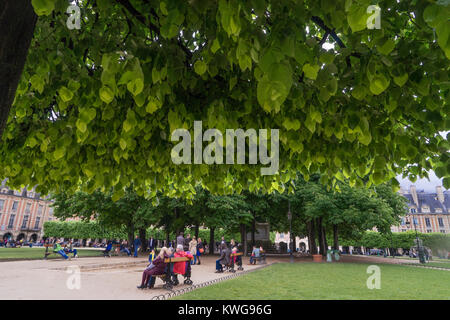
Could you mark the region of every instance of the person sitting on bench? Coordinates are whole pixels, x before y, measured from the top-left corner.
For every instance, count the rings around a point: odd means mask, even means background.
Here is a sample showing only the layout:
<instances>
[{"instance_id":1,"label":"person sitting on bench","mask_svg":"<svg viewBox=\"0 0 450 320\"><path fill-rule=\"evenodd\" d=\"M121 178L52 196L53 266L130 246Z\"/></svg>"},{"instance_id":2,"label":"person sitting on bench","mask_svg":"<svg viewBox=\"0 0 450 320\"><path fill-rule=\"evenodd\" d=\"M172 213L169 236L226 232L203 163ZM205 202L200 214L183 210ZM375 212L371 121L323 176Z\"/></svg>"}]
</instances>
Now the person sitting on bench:
<instances>
[{"instance_id":1,"label":"person sitting on bench","mask_svg":"<svg viewBox=\"0 0 450 320\"><path fill-rule=\"evenodd\" d=\"M109 256L110 256L110 254L112 247L112 242L108 242L107 246L103 252L104 257Z\"/></svg>"},{"instance_id":2,"label":"person sitting on bench","mask_svg":"<svg viewBox=\"0 0 450 320\"><path fill-rule=\"evenodd\" d=\"M172 253L167 247L163 247L158 255L147 268L143 272L141 285L136 288L143 289L147 287L149 288L153 288L155 283L155 275L160 275L165 274L166 266L167 265L164 261L164 259L169 258Z\"/></svg>"},{"instance_id":3,"label":"person sitting on bench","mask_svg":"<svg viewBox=\"0 0 450 320\"><path fill-rule=\"evenodd\" d=\"M230 263L230 256L231 252L226 243L224 242L222 242L220 246L221 250L221 254L218 260L216 260L216 269L215 273L222 273L223 271L223 265L228 266Z\"/></svg>"},{"instance_id":4,"label":"person sitting on bench","mask_svg":"<svg viewBox=\"0 0 450 320\"><path fill-rule=\"evenodd\" d=\"M69 247L66 246L64 249L64 251L66 254L71 253L73 253L73 257L76 258L78 258L77 249L73 249L73 244L71 240L70 240L68 244Z\"/></svg>"},{"instance_id":5,"label":"person sitting on bench","mask_svg":"<svg viewBox=\"0 0 450 320\"><path fill-rule=\"evenodd\" d=\"M174 283L178 283L177 274L179 274L184 275L186 270L186 262L175 262L173 268L173 281ZM184 249L182 245L177 245L176 251L174 254L174 258L181 257L187 257L192 260L193 259L193 255L184 251L183 249Z\"/></svg>"},{"instance_id":6,"label":"person sitting on bench","mask_svg":"<svg viewBox=\"0 0 450 320\"><path fill-rule=\"evenodd\" d=\"M253 250L250 258L250 264L256 264L256 260L259 258L260 254L260 249L255 246L253 246Z\"/></svg>"},{"instance_id":7,"label":"person sitting on bench","mask_svg":"<svg viewBox=\"0 0 450 320\"><path fill-rule=\"evenodd\" d=\"M60 240L57 240L55 244L54 243L53 252L56 253L60 254L63 258L67 260L68 258L69 260L69 258L65 252L64 251L62 247L61 248Z\"/></svg>"},{"instance_id":8,"label":"person sitting on bench","mask_svg":"<svg viewBox=\"0 0 450 320\"><path fill-rule=\"evenodd\" d=\"M120 246L120 252L124 252L129 256L131 256L131 252L128 247L127 244L127 242L122 242Z\"/></svg>"}]
</instances>

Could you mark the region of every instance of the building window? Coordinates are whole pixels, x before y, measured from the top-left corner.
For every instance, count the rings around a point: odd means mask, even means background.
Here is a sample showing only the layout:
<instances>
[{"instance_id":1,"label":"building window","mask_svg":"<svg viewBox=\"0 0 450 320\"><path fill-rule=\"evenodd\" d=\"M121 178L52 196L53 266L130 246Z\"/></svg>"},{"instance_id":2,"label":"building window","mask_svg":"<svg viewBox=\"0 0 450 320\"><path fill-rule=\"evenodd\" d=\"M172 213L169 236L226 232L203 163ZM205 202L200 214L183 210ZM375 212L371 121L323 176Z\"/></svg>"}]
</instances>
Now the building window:
<instances>
[{"instance_id":1,"label":"building window","mask_svg":"<svg viewBox=\"0 0 450 320\"><path fill-rule=\"evenodd\" d=\"M13 213L10 217L8 225L8 229L12 229L13 227L15 216Z\"/></svg>"},{"instance_id":2,"label":"building window","mask_svg":"<svg viewBox=\"0 0 450 320\"><path fill-rule=\"evenodd\" d=\"M30 213L31 205L32 204L28 203L26 205L25 213Z\"/></svg>"},{"instance_id":3,"label":"building window","mask_svg":"<svg viewBox=\"0 0 450 320\"><path fill-rule=\"evenodd\" d=\"M284 239L284 233L281 233L280 235L280 239Z\"/></svg>"},{"instance_id":4,"label":"building window","mask_svg":"<svg viewBox=\"0 0 450 320\"><path fill-rule=\"evenodd\" d=\"M40 215L41 215L43 210L43 206L41 205L38 206L38 210L37 214Z\"/></svg>"},{"instance_id":5,"label":"building window","mask_svg":"<svg viewBox=\"0 0 450 320\"><path fill-rule=\"evenodd\" d=\"M22 223L22 227L20 228L24 229L27 228L29 216L27 215L25 215Z\"/></svg>"},{"instance_id":6,"label":"building window","mask_svg":"<svg viewBox=\"0 0 450 320\"><path fill-rule=\"evenodd\" d=\"M50 207L49 210L49 214L50 216L53 215L53 207Z\"/></svg>"},{"instance_id":7,"label":"building window","mask_svg":"<svg viewBox=\"0 0 450 320\"><path fill-rule=\"evenodd\" d=\"M440 208L435 208L435 212L438 213L442 213L442 209Z\"/></svg>"},{"instance_id":8,"label":"building window","mask_svg":"<svg viewBox=\"0 0 450 320\"><path fill-rule=\"evenodd\" d=\"M405 220L403 217L401 220L401 225L404 226L405 224Z\"/></svg>"},{"instance_id":9,"label":"building window","mask_svg":"<svg viewBox=\"0 0 450 320\"><path fill-rule=\"evenodd\" d=\"M427 206L423 206L422 208L422 212L426 213L430 212L429 207Z\"/></svg>"},{"instance_id":10,"label":"building window","mask_svg":"<svg viewBox=\"0 0 450 320\"><path fill-rule=\"evenodd\" d=\"M426 225L427 227L431 227L430 219L429 218L425 218Z\"/></svg>"},{"instance_id":11,"label":"building window","mask_svg":"<svg viewBox=\"0 0 450 320\"><path fill-rule=\"evenodd\" d=\"M416 213L416 209L415 208L411 208L411 213Z\"/></svg>"},{"instance_id":12,"label":"building window","mask_svg":"<svg viewBox=\"0 0 450 320\"><path fill-rule=\"evenodd\" d=\"M418 220L417 218L413 218L413 221L414 225L419 225Z\"/></svg>"},{"instance_id":13,"label":"building window","mask_svg":"<svg viewBox=\"0 0 450 320\"><path fill-rule=\"evenodd\" d=\"M438 222L440 227L444 227L443 218L438 218Z\"/></svg>"},{"instance_id":14,"label":"building window","mask_svg":"<svg viewBox=\"0 0 450 320\"><path fill-rule=\"evenodd\" d=\"M40 217L36 217L36 221L35 224L34 229L39 229Z\"/></svg>"},{"instance_id":15,"label":"building window","mask_svg":"<svg viewBox=\"0 0 450 320\"><path fill-rule=\"evenodd\" d=\"M13 212L17 211L17 210L19 203L18 201L14 201L12 207L12 211L15 211Z\"/></svg>"},{"instance_id":16,"label":"building window","mask_svg":"<svg viewBox=\"0 0 450 320\"><path fill-rule=\"evenodd\" d=\"M2 199L0 199L0 211L3 211L4 205L4 200Z\"/></svg>"},{"instance_id":17,"label":"building window","mask_svg":"<svg viewBox=\"0 0 450 320\"><path fill-rule=\"evenodd\" d=\"M440 232L445 234L447 232L444 230L440 230Z\"/></svg>"},{"instance_id":18,"label":"building window","mask_svg":"<svg viewBox=\"0 0 450 320\"><path fill-rule=\"evenodd\" d=\"M427 229L427 233L431 233L432 231L433 230Z\"/></svg>"}]
</instances>

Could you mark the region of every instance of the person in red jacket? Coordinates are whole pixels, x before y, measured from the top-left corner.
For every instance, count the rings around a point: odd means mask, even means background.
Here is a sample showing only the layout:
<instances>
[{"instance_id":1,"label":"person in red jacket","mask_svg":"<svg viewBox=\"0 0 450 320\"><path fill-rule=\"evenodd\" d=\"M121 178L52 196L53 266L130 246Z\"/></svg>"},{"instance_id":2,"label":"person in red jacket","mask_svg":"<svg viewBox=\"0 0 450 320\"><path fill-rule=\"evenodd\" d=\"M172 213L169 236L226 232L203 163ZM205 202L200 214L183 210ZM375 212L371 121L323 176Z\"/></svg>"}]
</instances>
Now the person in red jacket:
<instances>
[{"instance_id":1,"label":"person in red jacket","mask_svg":"<svg viewBox=\"0 0 450 320\"><path fill-rule=\"evenodd\" d=\"M179 274L183 275L185 274L186 266L186 262L175 262L174 265L173 271L175 274ZM189 259L193 259L193 255L184 251L183 250L183 246L179 245L178 244L176 251L174 255L175 258L180 257L188 257Z\"/></svg>"},{"instance_id":2,"label":"person in red jacket","mask_svg":"<svg viewBox=\"0 0 450 320\"><path fill-rule=\"evenodd\" d=\"M141 285L136 288L143 289L147 287L153 288L156 279L155 279L154 275L160 275L165 273L167 263L164 262L164 259L170 257L171 251L167 247L163 247L158 255L143 272L142 280Z\"/></svg>"}]
</instances>

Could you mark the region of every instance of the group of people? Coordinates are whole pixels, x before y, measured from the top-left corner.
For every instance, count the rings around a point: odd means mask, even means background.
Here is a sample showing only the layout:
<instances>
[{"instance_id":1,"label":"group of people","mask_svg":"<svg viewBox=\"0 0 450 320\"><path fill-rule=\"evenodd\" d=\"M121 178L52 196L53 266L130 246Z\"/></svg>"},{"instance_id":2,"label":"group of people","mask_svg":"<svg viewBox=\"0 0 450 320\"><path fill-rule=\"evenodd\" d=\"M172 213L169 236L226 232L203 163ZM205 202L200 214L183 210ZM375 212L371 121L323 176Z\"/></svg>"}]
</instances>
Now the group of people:
<instances>
[{"instance_id":1,"label":"group of people","mask_svg":"<svg viewBox=\"0 0 450 320\"><path fill-rule=\"evenodd\" d=\"M176 246L182 246L183 250L189 252L193 257L192 263L190 264L196 264L200 265L201 263L200 257L205 251L205 246L201 238L196 239L195 235L191 238L191 234L187 234L187 236L185 239L183 233L180 233L176 239Z\"/></svg>"},{"instance_id":2,"label":"group of people","mask_svg":"<svg viewBox=\"0 0 450 320\"><path fill-rule=\"evenodd\" d=\"M155 258L155 249L152 250L149 256L149 264L143 272L141 284L137 287L138 289L153 288L155 283L156 277L158 275L163 275L167 273L167 268L171 268L170 273L172 276L172 283L178 283L177 274L184 275L187 271L191 263L181 262L176 262L172 264L165 263L165 259L172 257L187 257L192 262L195 256L189 252L185 251L182 244L178 244L174 253L173 247L162 247L159 253Z\"/></svg>"}]
</instances>

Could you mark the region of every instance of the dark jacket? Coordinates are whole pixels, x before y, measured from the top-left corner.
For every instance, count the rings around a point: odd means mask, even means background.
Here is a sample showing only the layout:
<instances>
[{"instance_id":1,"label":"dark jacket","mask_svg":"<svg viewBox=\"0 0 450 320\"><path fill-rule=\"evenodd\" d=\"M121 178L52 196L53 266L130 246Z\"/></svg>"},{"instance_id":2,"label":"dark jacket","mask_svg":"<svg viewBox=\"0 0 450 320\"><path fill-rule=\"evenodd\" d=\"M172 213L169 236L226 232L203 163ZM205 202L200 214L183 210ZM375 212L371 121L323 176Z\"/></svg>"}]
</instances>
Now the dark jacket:
<instances>
[{"instance_id":1,"label":"dark jacket","mask_svg":"<svg viewBox=\"0 0 450 320\"><path fill-rule=\"evenodd\" d=\"M164 263L164 259L168 257L166 254L163 259L159 256L156 257L152 262L155 267L146 272L150 275L156 275L163 274L165 273L166 263Z\"/></svg>"},{"instance_id":2,"label":"dark jacket","mask_svg":"<svg viewBox=\"0 0 450 320\"><path fill-rule=\"evenodd\" d=\"M220 264L225 265L231 264L230 263L230 258L231 250L229 248L225 248L227 249L222 250L222 252L219 258L220 262Z\"/></svg>"}]
</instances>

